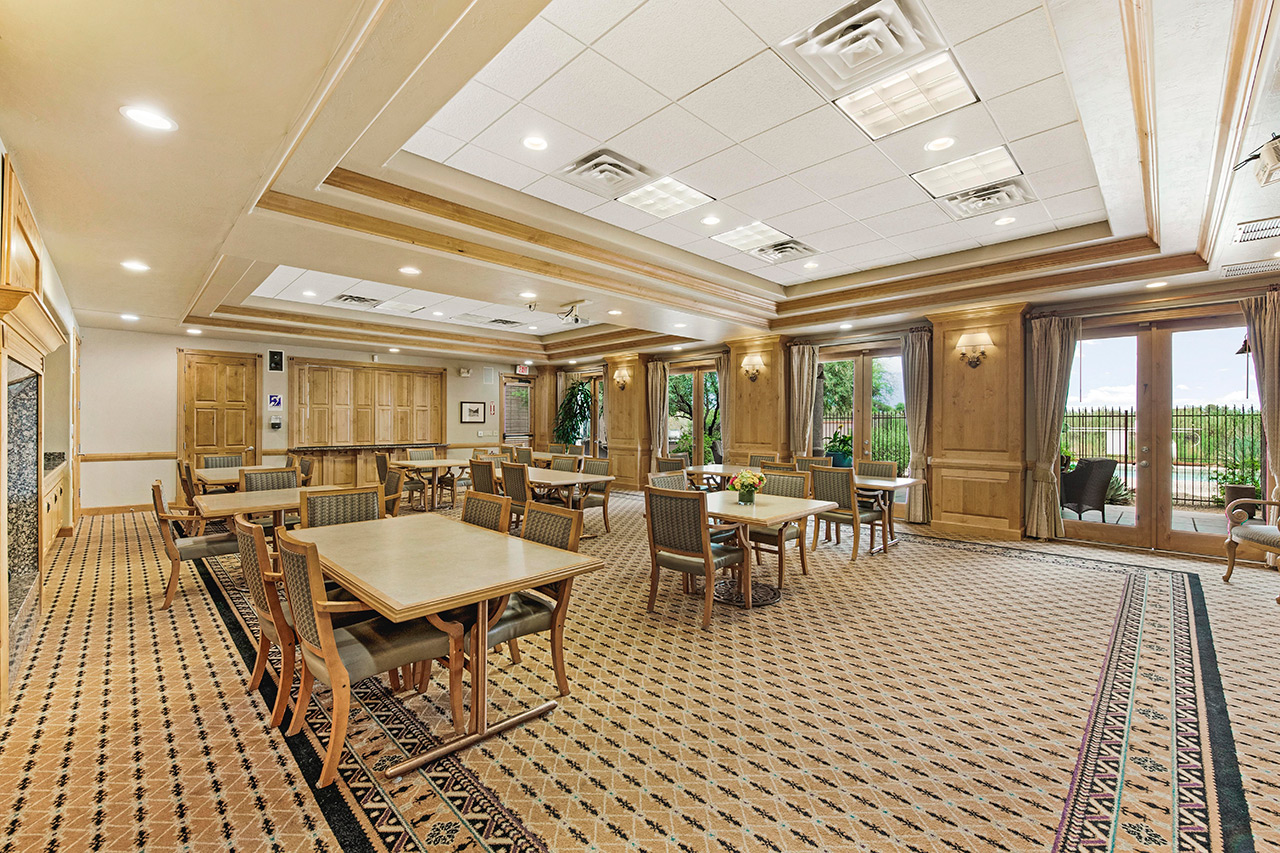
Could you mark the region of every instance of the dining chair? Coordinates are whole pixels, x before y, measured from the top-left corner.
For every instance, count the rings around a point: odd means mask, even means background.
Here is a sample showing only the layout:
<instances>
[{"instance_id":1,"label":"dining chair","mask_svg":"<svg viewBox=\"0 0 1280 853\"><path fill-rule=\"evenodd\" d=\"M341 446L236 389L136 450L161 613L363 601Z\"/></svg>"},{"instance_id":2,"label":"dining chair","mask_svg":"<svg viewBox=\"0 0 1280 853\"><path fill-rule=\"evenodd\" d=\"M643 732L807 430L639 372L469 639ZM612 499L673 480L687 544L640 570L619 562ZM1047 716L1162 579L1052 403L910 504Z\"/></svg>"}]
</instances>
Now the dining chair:
<instances>
[{"instance_id":1,"label":"dining chair","mask_svg":"<svg viewBox=\"0 0 1280 853\"><path fill-rule=\"evenodd\" d=\"M578 456L585 456L585 445L581 444L571 444L566 449L567 453Z\"/></svg>"},{"instance_id":2,"label":"dining chair","mask_svg":"<svg viewBox=\"0 0 1280 853\"><path fill-rule=\"evenodd\" d=\"M170 562L170 571L161 610L168 609L172 603L180 582L181 566L183 562L234 553L238 550L238 543L234 534L229 532L203 534L203 520L192 510L185 512L171 512L163 495L163 483L157 479L152 485L153 506L165 553ZM183 535L185 531L191 531L196 535Z\"/></svg>"},{"instance_id":3,"label":"dining chair","mask_svg":"<svg viewBox=\"0 0 1280 853\"><path fill-rule=\"evenodd\" d=\"M280 567L303 661L300 688L288 736L300 732L316 679L330 688L332 697L332 718L329 742L316 787L324 788L335 780L349 720L352 685L385 672L407 668L440 658L447 658L450 674L450 701L454 728L461 731L463 720L461 679L465 625L433 616L396 623L376 615L362 601L332 600L326 591L316 545L295 540L286 533L278 538ZM341 627L334 623L335 614L367 614L374 617Z\"/></svg>"},{"instance_id":4,"label":"dining chair","mask_svg":"<svg viewBox=\"0 0 1280 853\"><path fill-rule=\"evenodd\" d=\"M674 458L679 459L683 462L683 467L689 467L691 464L691 455L687 452L670 452L668 459L669 458Z\"/></svg>"},{"instance_id":5,"label":"dining chair","mask_svg":"<svg viewBox=\"0 0 1280 853\"><path fill-rule=\"evenodd\" d=\"M430 477L425 471L415 471L406 474L402 482L404 490L408 492L410 497L409 503L412 508L415 495L420 498L422 508L425 512L428 505L427 491L430 484ZM436 458L433 448L414 448L407 451L407 461L430 461ZM390 462L388 454L388 466Z\"/></svg>"},{"instance_id":6,"label":"dining chair","mask_svg":"<svg viewBox=\"0 0 1280 853\"><path fill-rule=\"evenodd\" d=\"M178 481L182 492L183 500L182 509L194 509L194 500L197 493L195 484L189 464L183 460L177 460Z\"/></svg>"},{"instance_id":7,"label":"dining chair","mask_svg":"<svg viewBox=\"0 0 1280 853\"><path fill-rule=\"evenodd\" d=\"M234 517L234 529L238 544L241 570L254 609L257 615L258 633L256 656L248 689L251 694L258 689L267 666L269 653L273 644L280 649L280 663L277 680L277 695L272 710L270 725L275 728L282 723L291 692L296 660L294 632L291 613L287 612L280 598L283 579L275 570L262 527L242 514Z\"/></svg>"},{"instance_id":8,"label":"dining chair","mask_svg":"<svg viewBox=\"0 0 1280 853\"><path fill-rule=\"evenodd\" d=\"M473 458L469 466L471 474L472 490L480 493L497 495L501 492L497 487L494 469L494 462L490 459L479 459Z\"/></svg>"},{"instance_id":9,"label":"dining chair","mask_svg":"<svg viewBox=\"0 0 1280 853\"><path fill-rule=\"evenodd\" d=\"M687 473L682 470L664 472L651 472L647 473L648 485L658 489L677 490L689 490L690 482Z\"/></svg>"},{"instance_id":10,"label":"dining chair","mask_svg":"<svg viewBox=\"0 0 1280 853\"><path fill-rule=\"evenodd\" d=\"M760 463L759 467L762 472L797 472L797 463L793 462L789 463L773 462L764 461Z\"/></svg>"},{"instance_id":11,"label":"dining chair","mask_svg":"<svg viewBox=\"0 0 1280 853\"><path fill-rule=\"evenodd\" d=\"M490 455L488 448L481 447L477 447L472 449L471 459L487 459Z\"/></svg>"},{"instance_id":12,"label":"dining chair","mask_svg":"<svg viewBox=\"0 0 1280 853\"><path fill-rule=\"evenodd\" d=\"M778 461L776 452L771 454L750 454L747 467L758 468L765 462L771 462L775 463Z\"/></svg>"},{"instance_id":13,"label":"dining chair","mask_svg":"<svg viewBox=\"0 0 1280 853\"><path fill-rule=\"evenodd\" d=\"M532 500L528 482L527 466L505 461L501 463L502 473L502 482L504 494L511 499L511 514L514 519L522 520L527 507Z\"/></svg>"},{"instance_id":14,"label":"dining chair","mask_svg":"<svg viewBox=\"0 0 1280 853\"><path fill-rule=\"evenodd\" d=\"M503 533L508 533L511 517L509 497L474 491L464 496L461 520L466 523Z\"/></svg>"},{"instance_id":15,"label":"dining chair","mask_svg":"<svg viewBox=\"0 0 1280 853\"><path fill-rule=\"evenodd\" d=\"M602 510L602 518L606 534L610 531L608 509L613 481L608 481L588 485L578 491L575 503L576 508L581 511L599 506ZM605 458L592 458L583 459L583 474L595 476L612 476L612 460Z\"/></svg>"},{"instance_id":16,"label":"dining chair","mask_svg":"<svg viewBox=\"0 0 1280 853\"><path fill-rule=\"evenodd\" d=\"M530 466L534 465L533 448L525 447L515 447L515 454L516 456L515 461L519 464Z\"/></svg>"},{"instance_id":17,"label":"dining chair","mask_svg":"<svg viewBox=\"0 0 1280 853\"><path fill-rule=\"evenodd\" d=\"M799 456L795 457L798 471L809 471L814 465L825 466L830 466L831 462L831 457L827 456Z\"/></svg>"},{"instance_id":18,"label":"dining chair","mask_svg":"<svg viewBox=\"0 0 1280 853\"><path fill-rule=\"evenodd\" d=\"M300 467L300 455L295 453L288 453L286 456L286 467Z\"/></svg>"},{"instance_id":19,"label":"dining chair","mask_svg":"<svg viewBox=\"0 0 1280 853\"><path fill-rule=\"evenodd\" d=\"M783 588L787 542L795 540L799 545L802 574L808 574L807 557L805 546L805 539L807 532L808 516L796 522L792 521L777 525L753 525L748 528L748 538L754 547L758 566L761 551L777 555L778 564L778 587ZM805 499L809 497L810 477L809 472L786 472L778 471L769 474L759 491L759 495L774 495L793 498Z\"/></svg>"},{"instance_id":20,"label":"dining chair","mask_svg":"<svg viewBox=\"0 0 1280 853\"><path fill-rule=\"evenodd\" d=\"M658 472L667 472L682 471L688 466L683 458L675 457L657 457L656 461Z\"/></svg>"},{"instance_id":21,"label":"dining chair","mask_svg":"<svg viewBox=\"0 0 1280 853\"><path fill-rule=\"evenodd\" d=\"M716 572L721 569L742 566L747 558L747 541L742 524L711 524L708 518L705 492L659 489L649 486L644 488L647 525L651 560L651 573L648 612L654 612L660 567L682 572L684 590L691 593L693 578L701 576L704 583L702 629L709 629L714 592ZM714 543L711 539L712 532L722 532L732 530L737 533L735 542Z\"/></svg>"},{"instance_id":22,"label":"dining chair","mask_svg":"<svg viewBox=\"0 0 1280 853\"><path fill-rule=\"evenodd\" d=\"M876 521L870 523L870 533L869 548L874 544L876 526L881 526L881 535L884 552L888 551L888 541L894 536L892 495L879 490L858 490L858 501L861 509L879 512L881 517ZM856 476L890 479L896 479L898 472L897 461L887 460L860 460L855 465Z\"/></svg>"},{"instance_id":23,"label":"dining chair","mask_svg":"<svg viewBox=\"0 0 1280 853\"><path fill-rule=\"evenodd\" d=\"M880 511L863 510L859 505L853 469L840 467L814 466L809 472L812 479L812 492L815 500L835 502L838 509L817 513L815 517L812 551L817 549L820 522L827 523L827 536L829 540L831 526L835 525L836 545L840 544L840 529L844 524L852 527L854 536L851 561L857 558L862 523L873 523L882 520Z\"/></svg>"},{"instance_id":24,"label":"dining chair","mask_svg":"<svg viewBox=\"0 0 1280 853\"><path fill-rule=\"evenodd\" d=\"M313 483L313 477L315 465L315 461L314 457L302 456L299 461L299 468L302 486L305 487L313 485L319 485L319 483Z\"/></svg>"},{"instance_id":25,"label":"dining chair","mask_svg":"<svg viewBox=\"0 0 1280 853\"><path fill-rule=\"evenodd\" d=\"M383 491L386 517L397 517L403 493L404 473L397 468L389 471L383 482Z\"/></svg>"},{"instance_id":26,"label":"dining chair","mask_svg":"<svg viewBox=\"0 0 1280 853\"><path fill-rule=\"evenodd\" d=\"M224 454L220 455L203 455L200 467L209 468L244 467L243 454Z\"/></svg>"},{"instance_id":27,"label":"dining chair","mask_svg":"<svg viewBox=\"0 0 1280 853\"><path fill-rule=\"evenodd\" d=\"M239 473L239 490L245 492L300 488L300 477L298 469L290 467L264 468L252 470L241 469Z\"/></svg>"},{"instance_id":28,"label":"dining chair","mask_svg":"<svg viewBox=\"0 0 1280 853\"><path fill-rule=\"evenodd\" d=\"M566 444L560 443L551 443L549 446L549 452L552 454L564 454L566 451Z\"/></svg>"},{"instance_id":29,"label":"dining chair","mask_svg":"<svg viewBox=\"0 0 1280 853\"><path fill-rule=\"evenodd\" d=\"M578 472L583 459L581 456L565 454L567 455L554 455L551 462L550 470L566 472Z\"/></svg>"},{"instance_id":30,"label":"dining chair","mask_svg":"<svg viewBox=\"0 0 1280 853\"><path fill-rule=\"evenodd\" d=\"M386 506L381 485L341 489L303 490L300 494L300 505L301 527L306 528L358 522L379 519L385 517Z\"/></svg>"}]
</instances>

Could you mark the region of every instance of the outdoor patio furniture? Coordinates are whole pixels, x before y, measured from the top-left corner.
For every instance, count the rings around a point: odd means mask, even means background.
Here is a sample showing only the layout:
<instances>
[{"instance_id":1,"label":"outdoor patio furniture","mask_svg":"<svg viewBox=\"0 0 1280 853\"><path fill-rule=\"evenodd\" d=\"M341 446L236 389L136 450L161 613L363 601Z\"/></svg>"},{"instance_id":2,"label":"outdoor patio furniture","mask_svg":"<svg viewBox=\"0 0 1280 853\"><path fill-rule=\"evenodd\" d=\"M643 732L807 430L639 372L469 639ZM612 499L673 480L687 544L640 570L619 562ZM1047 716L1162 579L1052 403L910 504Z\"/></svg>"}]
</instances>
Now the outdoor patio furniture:
<instances>
[{"instance_id":1,"label":"outdoor patio furniture","mask_svg":"<svg viewBox=\"0 0 1280 853\"><path fill-rule=\"evenodd\" d=\"M1061 492L1060 505L1077 514L1078 518L1082 518L1084 512L1096 510L1101 512L1105 524L1106 496L1107 490L1117 465L1116 460L1104 458L1082 458L1077 463L1075 468L1061 475Z\"/></svg>"},{"instance_id":2,"label":"outdoor patio furniture","mask_svg":"<svg viewBox=\"0 0 1280 853\"><path fill-rule=\"evenodd\" d=\"M1280 555L1280 527L1273 524L1249 523L1249 515L1246 510L1246 505L1251 508L1280 506L1280 502L1266 500L1259 498L1246 498L1233 501L1225 508L1228 525L1228 535L1224 544L1228 562L1226 572L1223 577L1223 582L1229 582L1234 570L1237 546L1241 543L1248 543L1270 554ZM1279 596L1276 603L1280 603Z\"/></svg>"}]
</instances>

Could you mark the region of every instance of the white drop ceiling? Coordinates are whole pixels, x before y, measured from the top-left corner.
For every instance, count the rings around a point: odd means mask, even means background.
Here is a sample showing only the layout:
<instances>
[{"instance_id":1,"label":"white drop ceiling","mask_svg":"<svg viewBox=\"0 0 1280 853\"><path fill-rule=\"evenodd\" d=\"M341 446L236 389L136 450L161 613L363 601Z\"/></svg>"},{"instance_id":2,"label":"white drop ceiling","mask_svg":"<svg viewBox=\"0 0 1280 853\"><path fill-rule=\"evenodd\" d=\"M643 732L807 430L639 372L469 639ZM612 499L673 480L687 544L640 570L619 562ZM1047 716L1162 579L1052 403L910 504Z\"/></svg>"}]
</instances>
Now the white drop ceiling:
<instances>
[{"instance_id":1,"label":"white drop ceiling","mask_svg":"<svg viewBox=\"0 0 1280 853\"><path fill-rule=\"evenodd\" d=\"M838 0L555 0L403 146L407 151L785 286L955 252L1107 219L1103 198L1048 18L1039 0L903 3L904 9L925 7L977 101L872 141L824 92L780 56L780 43L847 6ZM713 202L661 219L557 178L560 169L602 146L712 198ZM933 199L912 176L994 149L1007 150L1035 200L989 215L961 219L943 199ZM817 251L813 257L773 264L709 238L759 221ZM943 151L926 150L925 144L945 136L956 141ZM522 143L528 136L545 139L545 150L532 150ZM858 81L855 92L876 81Z\"/></svg>"}]
</instances>

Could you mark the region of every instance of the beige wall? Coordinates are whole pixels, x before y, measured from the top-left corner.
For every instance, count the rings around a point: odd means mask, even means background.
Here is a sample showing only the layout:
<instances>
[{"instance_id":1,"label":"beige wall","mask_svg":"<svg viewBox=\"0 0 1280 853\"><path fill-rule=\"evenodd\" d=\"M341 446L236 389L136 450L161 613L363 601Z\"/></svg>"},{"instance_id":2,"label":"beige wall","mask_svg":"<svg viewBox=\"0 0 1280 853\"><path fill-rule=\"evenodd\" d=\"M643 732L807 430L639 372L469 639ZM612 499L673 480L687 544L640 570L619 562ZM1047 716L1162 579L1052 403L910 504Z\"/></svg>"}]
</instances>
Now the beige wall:
<instances>
[{"instance_id":1,"label":"beige wall","mask_svg":"<svg viewBox=\"0 0 1280 853\"><path fill-rule=\"evenodd\" d=\"M211 336L161 335L84 327L81 356L82 440L80 451L86 454L175 451L178 443L178 349L259 353L265 356L268 349L281 349L289 356L369 362L372 355L353 351L221 339ZM484 425L461 424L460 401L497 402L500 388L497 374L513 371L513 364L426 358L380 353L381 363L446 367L446 439L452 444L487 444L499 442L497 417L490 417ZM147 502L149 483L158 478L166 483L166 493L172 495L176 486L175 462L167 459L82 463L81 507L132 506ZM264 367L262 408L264 433L259 444L268 462L277 461L287 448L289 407L287 372L267 373ZM275 393L285 398L282 411L268 412L267 395ZM270 415L282 416L282 429L271 430L265 427ZM485 366L494 368L494 383L484 384ZM462 367L472 370L469 378L460 377L457 370Z\"/></svg>"}]
</instances>

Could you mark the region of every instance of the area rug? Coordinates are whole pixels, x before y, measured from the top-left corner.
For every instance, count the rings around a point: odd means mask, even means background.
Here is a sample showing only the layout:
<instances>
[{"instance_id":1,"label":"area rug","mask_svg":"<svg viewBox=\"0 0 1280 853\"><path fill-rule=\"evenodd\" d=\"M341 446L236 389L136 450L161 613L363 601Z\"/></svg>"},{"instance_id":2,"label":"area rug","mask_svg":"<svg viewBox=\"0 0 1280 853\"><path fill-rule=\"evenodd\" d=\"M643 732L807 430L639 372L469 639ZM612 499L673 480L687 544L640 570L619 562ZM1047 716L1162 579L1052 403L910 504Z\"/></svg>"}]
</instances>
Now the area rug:
<instances>
[{"instance_id":1,"label":"area rug","mask_svg":"<svg viewBox=\"0 0 1280 853\"><path fill-rule=\"evenodd\" d=\"M1246 853L1255 849L1199 576L1112 560L1065 556L1030 546L968 543L907 534L887 555L851 555L847 546L821 545L804 576L791 558L780 604L748 611L717 604L710 632L699 629L701 598L683 595L676 577L664 577L655 613L646 613L649 566L638 497L624 493L612 500L610 533L582 544L607 567L576 582L566 635L573 691L555 712L392 784L380 772L397 759L449 738L446 688L439 674L424 694L391 691L385 680L359 684L338 783L316 794L322 810L345 850L639 851L870 850L874 851L1207 850ZM490 669L491 718L505 717L555 695L548 648L539 638L528 640L519 667L495 652ZM254 620L234 557L202 566L201 575L243 657L251 663ZM315 780L329 732L328 697L323 691L288 747L308 781ZM756 578L777 581L771 558ZM276 695L268 677L262 691L264 705Z\"/></svg>"}]
</instances>

